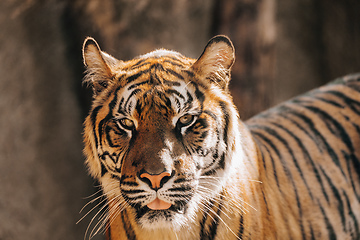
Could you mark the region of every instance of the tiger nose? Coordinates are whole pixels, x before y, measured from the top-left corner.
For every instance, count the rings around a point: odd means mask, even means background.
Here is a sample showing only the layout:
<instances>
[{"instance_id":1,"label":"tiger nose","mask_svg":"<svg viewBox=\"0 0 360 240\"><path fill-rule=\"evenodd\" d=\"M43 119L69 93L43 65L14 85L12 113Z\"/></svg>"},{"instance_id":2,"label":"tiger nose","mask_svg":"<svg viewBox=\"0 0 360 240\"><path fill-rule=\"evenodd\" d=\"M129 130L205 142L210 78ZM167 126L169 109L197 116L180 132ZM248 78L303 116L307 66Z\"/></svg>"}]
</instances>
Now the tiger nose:
<instances>
[{"instance_id":1,"label":"tiger nose","mask_svg":"<svg viewBox=\"0 0 360 240\"><path fill-rule=\"evenodd\" d=\"M171 178L171 174L168 172L162 172L161 174L153 175L146 172L140 175L140 179L148 184L152 189L157 190L159 189Z\"/></svg>"}]
</instances>

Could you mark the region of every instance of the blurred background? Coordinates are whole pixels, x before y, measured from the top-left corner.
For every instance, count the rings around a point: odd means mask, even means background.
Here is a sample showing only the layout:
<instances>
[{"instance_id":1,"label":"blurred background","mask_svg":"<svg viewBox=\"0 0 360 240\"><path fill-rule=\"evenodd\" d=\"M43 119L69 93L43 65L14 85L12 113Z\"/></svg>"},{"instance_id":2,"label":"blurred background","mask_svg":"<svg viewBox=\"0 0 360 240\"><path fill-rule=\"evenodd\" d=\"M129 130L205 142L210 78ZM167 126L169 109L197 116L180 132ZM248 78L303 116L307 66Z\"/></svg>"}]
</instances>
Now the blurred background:
<instances>
[{"instance_id":1,"label":"blurred background","mask_svg":"<svg viewBox=\"0 0 360 240\"><path fill-rule=\"evenodd\" d=\"M81 86L84 71L81 55L81 45L86 36L95 37L103 50L122 60L127 60L160 47L176 50L189 57L198 58L210 37L219 34L229 35L236 47L236 62L233 68L231 88L242 119L246 119L260 111L298 94L325 83L344 74L360 71L360 1L354 0L128 0L0 0L0 7L0 240L83 239L88 224L91 220L91 214L77 224L78 220L95 205L91 205L79 214L80 209L93 198L86 198L98 190L97 183L87 175L82 152L82 123L90 107L91 90ZM102 235L93 239L104 239Z\"/></svg>"}]
</instances>

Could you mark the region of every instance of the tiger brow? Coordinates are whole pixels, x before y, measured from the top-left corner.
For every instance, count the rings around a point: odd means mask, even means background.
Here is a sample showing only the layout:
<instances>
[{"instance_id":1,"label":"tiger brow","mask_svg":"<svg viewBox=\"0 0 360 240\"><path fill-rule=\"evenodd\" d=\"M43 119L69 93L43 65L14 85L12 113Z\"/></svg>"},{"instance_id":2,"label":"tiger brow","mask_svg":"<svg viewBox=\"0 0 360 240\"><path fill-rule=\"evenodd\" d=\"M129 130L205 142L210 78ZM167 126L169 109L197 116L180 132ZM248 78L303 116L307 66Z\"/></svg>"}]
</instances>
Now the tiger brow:
<instances>
[{"instance_id":1,"label":"tiger brow","mask_svg":"<svg viewBox=\"0 0 360 240\"><path fill-rule=\"evenodd\" d=\"M128 67L124 68L124 70L130 70L141 67L142 66L146 65L151 64L150 62L146 62L147 59L140 59L140 60L136 62L136 63Z\"/></svg>"},{"instance_id":2,"label":"tiger brow","mask_svg":"<svg viewBox=\"0 0 360 240\"><path fill-rule=\"evenodd\" d=\"M176 63L173 61L174 59L170 60L165 60L162 62L170 63L172 65L179 67L184 67L182 64Z\"/></svg>"},{"instance_id":3,"label":"tiger brow","mask_svg":"<svg viewBox=\"0 0 360 240\"><path fill-rule=\"evenodd\" d=\"M138 94L139 92L143 92L142 91L141 89L135 89L135 90L131 92L131 93L127 99L124 105L124 109L126 109L128 113L129 113L132 106L133 105L129 104L130 99L134 96Z\"/></svg>"},{"instance_id":4,"label":"tiger brow","mask_svg":"<svg viewBox=\"0 0 360 240\"><path fill-rule=\"evenodd\" d=\"M185 99L185 98L181 93L174 89L168 89L167 88L166 93L173 94L183 99L184 101Z\"/></svg>"},{"instance_id":5,"label":"tiger brow","mask_svg":"<svg viewBox=\"0 0 360 240\"><path fill-rule=\"evenodd\" d=\"M139 83L136 83L130 86L129 86L127 90L130 90L139 86L149 83L149 80L144 81Z\"/></svg>"}]
</instances>

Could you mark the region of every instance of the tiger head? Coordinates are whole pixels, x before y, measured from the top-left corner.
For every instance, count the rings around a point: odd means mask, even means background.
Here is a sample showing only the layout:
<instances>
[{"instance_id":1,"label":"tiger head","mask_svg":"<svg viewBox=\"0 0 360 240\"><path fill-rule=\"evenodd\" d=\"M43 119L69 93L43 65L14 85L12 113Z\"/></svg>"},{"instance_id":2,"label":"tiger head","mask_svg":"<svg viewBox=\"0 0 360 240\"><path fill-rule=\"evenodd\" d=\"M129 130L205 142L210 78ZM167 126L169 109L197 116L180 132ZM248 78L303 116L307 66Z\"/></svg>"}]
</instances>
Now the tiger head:
<instances>
[{"instance_id":1,"label":"tiger head","mask_svg":"<svg viewBox=\"0 0 360 240\"><path fill-rule=\"evenodd\" d=\"M203 207L205 201L222 191L237 163L232 160L235 153L237 138L234 133L238 127L238 115L228 91L228 85L230 77L230 69L234 61L234 48L230 40L224 36L216 36L209 41L200 57L196 60L187 58L176 52L160 49L128 61L118 60L101 50L94 39L87 38L83 47L84 63L87 69L85 81L93 87L94 93L93 106L85 122L84 138L86 161L90 174L100 182L109 206L109 219L119 216L120 212L127 214L129 221L145 229L177 228L182 227L194 220Z\"/></svg>"}]
</instances>

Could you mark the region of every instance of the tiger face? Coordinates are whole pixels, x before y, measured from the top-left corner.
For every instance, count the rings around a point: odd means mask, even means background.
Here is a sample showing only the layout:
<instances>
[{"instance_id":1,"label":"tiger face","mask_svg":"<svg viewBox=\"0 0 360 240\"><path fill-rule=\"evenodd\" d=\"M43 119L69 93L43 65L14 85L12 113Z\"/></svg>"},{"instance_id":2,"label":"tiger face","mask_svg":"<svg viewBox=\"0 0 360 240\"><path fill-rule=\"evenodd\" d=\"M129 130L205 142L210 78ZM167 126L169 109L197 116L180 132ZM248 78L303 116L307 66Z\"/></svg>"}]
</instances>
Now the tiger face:
<instances>
[{"instance_id":1,"label":"tiger face","mask_svg":"<svg viewBox=\"0 0 360 240\"><path fill-rule=\"evenodd\" d=\"M197 60L189 59L175 52L164 50L158 50L129 61L120 61L101 51L95 40L88 38L85 42L83 50L84 60L87 70L85 81L90 83L94 90L94 98L92 110L86 120L84 138L87 163L90 172L101 184L109 206L109 219L117 217L121 213L126 213L130 221L146 229L179 228L194 221L198 212L204 207L204 202L220 192L233 165L229 162L232 157L236 137L231 135L232 129L237 128L237 113L227 89L231 67L234 61L234 49L229 39L223 36L219 36L210 40L203 53Z\"/></svg>"}]
</instances>

